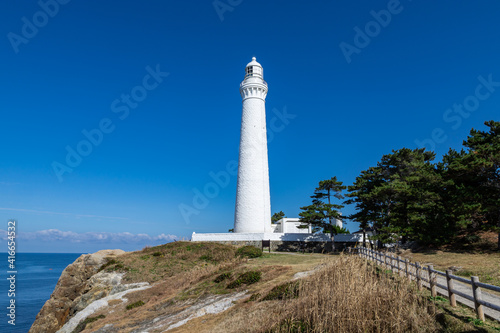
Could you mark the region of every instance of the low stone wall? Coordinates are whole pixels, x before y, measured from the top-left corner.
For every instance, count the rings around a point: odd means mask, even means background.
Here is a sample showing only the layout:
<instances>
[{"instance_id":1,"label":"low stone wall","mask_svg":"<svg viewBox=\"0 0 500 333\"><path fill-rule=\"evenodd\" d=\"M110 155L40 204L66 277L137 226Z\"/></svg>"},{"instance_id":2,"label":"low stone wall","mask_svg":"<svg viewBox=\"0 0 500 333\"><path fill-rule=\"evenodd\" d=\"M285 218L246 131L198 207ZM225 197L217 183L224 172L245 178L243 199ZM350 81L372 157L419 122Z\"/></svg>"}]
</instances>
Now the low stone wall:
<instances>
[{"instance_id":1,"label":"low stone wall","mask_svg":"<svg viewBox=\"0 0 500 333\"><path fill-rule=\"evenodd\" d=\"M286 252L299 252L314 253L331 252L331 242L311 242L289 241L270 241L271 247L271 251ZM262 248L262 241L255 241L212 241L214 242L227 245L231 245L239 247L248 245L253 246L258 248ZM268 252L268 246L263 250Z\"/></svg>"}]
</instances>

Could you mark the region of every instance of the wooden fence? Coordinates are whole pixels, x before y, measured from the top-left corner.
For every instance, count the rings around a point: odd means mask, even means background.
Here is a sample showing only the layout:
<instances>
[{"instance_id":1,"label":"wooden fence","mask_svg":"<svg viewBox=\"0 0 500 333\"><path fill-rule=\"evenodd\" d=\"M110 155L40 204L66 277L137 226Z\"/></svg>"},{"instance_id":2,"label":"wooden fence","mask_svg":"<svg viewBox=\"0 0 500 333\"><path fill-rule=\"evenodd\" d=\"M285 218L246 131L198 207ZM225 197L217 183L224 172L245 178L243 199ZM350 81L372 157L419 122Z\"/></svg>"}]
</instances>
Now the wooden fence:
<instances>
[{"instance_id":1,"label":"wooden fence","mask_svg":"<svg viewBox=\"0 0 500 333\"><path fill-rule=\"evenodd\" d=\"M481 288L498 292L500 292L500 287L480 282L478 276L471 276L470 280L459 276L453 275L451 270L443 272L434 269L432 265L423 266L418 262L410 262L407 258L403 259L399 256L376 251L366 248L348 248L349 253L358 255L363 258L373 261L403 277L405 276L411 280L415 280L417 284L418 290L422 289L423 282L427 283L433 297L437 296L437 287L441 288L448 292L449 301L451 306L456 307L456 295L460 296L473 302L478 319L485 321L483 306L493 309L500 312L500 305L488 302L482 299ZM457 290L454 286L454 280L464 283L471 286L472 296ZM439 275L446 279L446 285L438 283L437 275Z\"/></svg>"}]
</instances>

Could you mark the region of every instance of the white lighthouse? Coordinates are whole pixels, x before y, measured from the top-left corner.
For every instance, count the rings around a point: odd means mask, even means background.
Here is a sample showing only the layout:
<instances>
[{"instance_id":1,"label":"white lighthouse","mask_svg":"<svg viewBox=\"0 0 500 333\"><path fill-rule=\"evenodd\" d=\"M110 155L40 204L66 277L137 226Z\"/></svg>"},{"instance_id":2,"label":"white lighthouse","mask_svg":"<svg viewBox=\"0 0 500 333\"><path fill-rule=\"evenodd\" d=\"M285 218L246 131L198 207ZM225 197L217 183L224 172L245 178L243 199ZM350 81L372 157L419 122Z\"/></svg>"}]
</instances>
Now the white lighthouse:
<instances>
[{"instance_id":1,"label":"white lighthouse","mask_svg":"<svg viewBox=\"0 0 500 333\"><path fill-rule=\"evenodd\" d=\"M206 241L237 245L255 245L262 241L270 241L273 249L287 248L296 246L297 242L311 242L322 248L331 240L329 234L317 233L312 233L311 227L306 225L298 218L283 218L275 224L271 224L270 196L268 158L265 101L268 90L267 84L264 80L262 66L254 59L245 67L245 76L240 85L240 93L242 97L242 114L236 200L234 226L234 232L222 233L192 233L191 241ZM339 240L342 236L338 235L335 240ZM354 241L360 241L358 236Z\"/></svg>"},{"instance_id":2,"label":"white lighthouse","mask_svg":"<svg viewBox=\"0 0 500 333\"><path fill-rule=\"evenodd\" d=\"M271 225L271 216L268 159L265 103L268 87L263 77L263 69L254 56L251 62L246 65L244 79L240 85L240 93L243 99L242 106L241 137L240 136L239 159L234 229L234 233L267 233L272 232Z\"/></svg>"}]
</instances>

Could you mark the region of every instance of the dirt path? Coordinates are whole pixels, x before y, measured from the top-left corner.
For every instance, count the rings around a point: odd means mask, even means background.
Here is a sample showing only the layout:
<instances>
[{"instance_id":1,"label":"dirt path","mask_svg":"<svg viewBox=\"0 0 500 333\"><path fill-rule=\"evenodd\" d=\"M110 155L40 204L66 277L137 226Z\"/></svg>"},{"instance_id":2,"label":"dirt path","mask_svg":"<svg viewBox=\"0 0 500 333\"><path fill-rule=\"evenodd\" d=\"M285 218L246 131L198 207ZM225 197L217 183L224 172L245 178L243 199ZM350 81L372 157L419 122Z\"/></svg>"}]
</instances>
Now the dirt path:
<instances>
[{"instance_id":1,"label":"dirt path","mask_svg":"<svg viewBox=\"0 0 500 333\"><path fill-rule=\"evenodd\" d=\"M472 297L472 286L462 283L458 281L454 280L453 283L454 283L453 288L463 293ZM487 302L494 304L500 304L500 297L489 293L482 289L481 291L482 295L482 299ZM485 315L500 322L500 312L483 306L484 311ZM460 296L456 295L456 301L466 305L474 309L474 303L471 301ZM441 276L437 276L437 283L443 285L447 285L446 279ZM448 297L448 291L438 287L437 292L442 295ZM429 284L424 281L424 285L429 286Z\"/></svg>"},{"instance_id":2,"label":"dirt path","mask_svg":"<svg viewBox=\"0 0 500 333\"><path fill-rule=\"evenodd\" d=\"M472 289L471 285L463 283L457 280L453 280L453 288L458 291L471 297L473 297ZM500 297L491 293L489 293L483 288L481 289L482 299L485 301L493 304L500 305ZM490 308L483 306L484 311L485 315L491 318L500 322L500 312ZM475 310L474 302L455 294L456 301L461 303ZM440 275L437 275L437 283L444 286L447 286L446 278ZM448 299L448 290L438 287L436 289L439 294L444 296ZM428 273L427 275L424 269L421 274L422 278L428 279ZM422 285L430 289L429 283L422 280ZM411 274L416 274L415 267L410 267ZM411 277L412 280L416 280L416 277L413 275ZM394 272L397 272L396 267L394 267Z\"/></svg>"}]
</instances>

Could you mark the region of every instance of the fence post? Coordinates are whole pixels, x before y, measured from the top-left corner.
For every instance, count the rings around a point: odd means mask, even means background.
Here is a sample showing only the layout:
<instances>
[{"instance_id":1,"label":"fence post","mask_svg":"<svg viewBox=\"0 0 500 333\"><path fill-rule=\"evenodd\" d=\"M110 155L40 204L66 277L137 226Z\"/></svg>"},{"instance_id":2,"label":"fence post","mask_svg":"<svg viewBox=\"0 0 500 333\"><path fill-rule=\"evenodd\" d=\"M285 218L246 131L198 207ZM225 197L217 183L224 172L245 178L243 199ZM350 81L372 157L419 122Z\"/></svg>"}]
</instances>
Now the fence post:
<instances>
[{"instance_id":1,"label":"fence post","mask_svg":"<svg viewBox=\"0 0 500 333\"><path fill-rule=\"evenodd\" d=\"M450 304L452 307L456 307L456 300L455 295L453 292L454 288L453 279L451 278L452 272L451 270L446 270L446 275L448 292L450 303Z\"/></svg>"},{"instance_id":2,"label":"fence post","mask_svg":"<svg viewBox=\"0 0 500 333\"><path fill-rule=\"evenodd\" d=\"M479 282L479 278L476 276L471 276L472 289L474 298L475 309L478 317L481 321L484 321L485 319L483 307L483 305L479 303L482 299L481 290L479 286L475 283Z\"/></svg>"},{"instance_id":3,"label":"fence post","mask_svg":"<svg viewBox=\"0 0 500 333\"><path fill-rule=\"evenodd\" d=\"M407 258L405 258L405 270L406 276L411 282L411 277L409 273L409 259Z\"/></svg>"},{"instance_id":4,"label":"fence post","mask_svg":"<svg viewBox=\"0 0 500 333\"><path fill-rule=\"evenodd\" d=\"M398 263L398 268L399 276L402 277L403 277L403 270L401 268L401 256L399 256L397 257Z\"/></svg>"},{"instance_id":5,"label":"fence post","mask_svg":"<svg viewBox=\"0 0 500 333\"><path fill-rule=\"evenodd\" d=\"M387 261L387 253L385 252L383 253L384 257L384 264L386 270L388 268Z\"/></svg>"},{"instance_id":6,"label":"fence post","mask_svg":"<svg viewBox=\"0 0 500 333\"><path fill-rule=\"evenodd\" d=\"M418 290L420 290L422 289L421 272L421 267L419 262L416 262L416 272L417 284Z\"/></svg>"},{"instance_id":7,"label":"fence post","mask_svg":"<svg viewBox=\"0 0 500 333\"><path fill-rule=\"evenodd\" d=\"M433 265L428 265L428 270L429 282L431 291L431 295L432 297L436 297L437 295L436 286L437 280L436 275L437 274L432 271L434 270Z\"/></svg>"}]
</instances>

